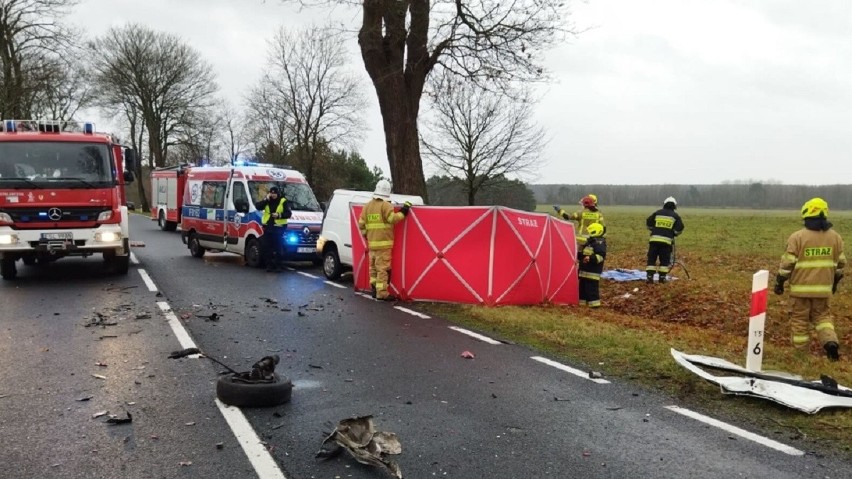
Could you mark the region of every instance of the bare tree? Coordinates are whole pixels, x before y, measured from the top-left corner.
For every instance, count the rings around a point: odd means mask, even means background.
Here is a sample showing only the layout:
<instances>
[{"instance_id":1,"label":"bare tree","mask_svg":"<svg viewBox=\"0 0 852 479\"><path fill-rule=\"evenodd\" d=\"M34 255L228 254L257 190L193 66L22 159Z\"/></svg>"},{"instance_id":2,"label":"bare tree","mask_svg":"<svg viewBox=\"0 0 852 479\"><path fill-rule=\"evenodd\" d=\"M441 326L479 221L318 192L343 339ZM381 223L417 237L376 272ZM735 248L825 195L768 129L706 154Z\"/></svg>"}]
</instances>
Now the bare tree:
<instances>
[{"instance_id":1,"label":"bare tree","mask_svg":"<svg viewBox=\"0 0 852 479\"><path fill-rule=\"evenodd\" d=\"M374 84L383 120L387 153L392 179L396 190L426 196L426 187L419 147L418 117L421 98L427 77L438 66L475 82L488 83L501 87L516 81L538 80L545 77L541 54L543 49L559 41L571 28L566 19L569 13L566 0L301 0L302 5L339 4L361 5L363 13L358 39L365 67Z\"/></svg>"},{"instance_id":2,"label":"bare tree","mask_svg":"<svg viewBox=\"0 0 852 479\"><path fill-rule=\"evenodd\" d=\"M285 146L288 142L295 153L296 166L302 170L309 182L313 182L322 148L346 146L363 137L363 112L365 103L356 78L346 71L346 50L339 34L326 27L311 27L297 32L289 32L281 28L272 40L268 67L259 86L255 88L249 99L249 106L269 134Z\"/></svg>"},{"instance_id":3,"label":"bare tree","mask_svg":"<svg viewBox=\"0 0 852 479\"><path fill-rule=\"evenodd\" d=\"M0 0L0 114L4 118L32 118L37 100L47 94L56 94L55 88L62 76L62 60L64 55L74 44L76 33L59 21L78 0Z\"/></svg>"},{"instance_id":4,"label":"bare tree","mask_svg":"<svg viewBox=\"0 0 852 479\"><path fill-rule=\"evenodd\" d=\"M203 60L198 52L186 44L177 36L152 30L140 25L129 24L124 27L111 29L103 36L92 42L94 79L101 104L105 106L126 107L131 105L138 110L147 134L148 145L155 167L166 166L169 147L187 142L189 137L197 133L199 127L204 125L214 101L217 88L211 66Z\"/></svg>"},{"instance_id":5,"label":"bare tree","mask_svg":"<svg viewBox=\"0 0 852 479\"><path fill-rule=\"evenodd\" d=\"M520 98L483 89L473 83L461 81L450 75L444 75L435 85L434 92L430 95L434 109L427 117L422 140L426 155L439 171L462 182L469 206L476 204L476 194L488 186L505 180L506 176L522 176L532 173L534 167L542 163L541 152L546 143L546 135L542 128L534 125L532 117L532 104L527 94L520 92Z\"/></svg>"},{"instance_id":6,"label":"bare tree","mask_svg":"<svg viewBox=\"0 0 852 479\"><path fill-rule=\"evenodd\" d=\"M51 87L44 90L35 95L32 107L32 112L35 117L46 118L62 121L73 120L80 110L94 104L94 92L91 83L88 78L88 74L83 67L84 62L74 53L68 52L69 56L60 61L56 61L52 67L53 71L51 82Z\"/></svg>"},{"instance_id":7,"label":"bare tree","mask_svg":"<svg viewBox=\"0 0 852 479\"><path fill-rule=\"evenodd\" d=\"M219 105L219 124L224 128L224 136L220 137L225 153L228 157L228 163L233 164L242 155L248 151L249 143L244 115L236 110L230 103L225 102Z\"/></svg>"}]
</instances>

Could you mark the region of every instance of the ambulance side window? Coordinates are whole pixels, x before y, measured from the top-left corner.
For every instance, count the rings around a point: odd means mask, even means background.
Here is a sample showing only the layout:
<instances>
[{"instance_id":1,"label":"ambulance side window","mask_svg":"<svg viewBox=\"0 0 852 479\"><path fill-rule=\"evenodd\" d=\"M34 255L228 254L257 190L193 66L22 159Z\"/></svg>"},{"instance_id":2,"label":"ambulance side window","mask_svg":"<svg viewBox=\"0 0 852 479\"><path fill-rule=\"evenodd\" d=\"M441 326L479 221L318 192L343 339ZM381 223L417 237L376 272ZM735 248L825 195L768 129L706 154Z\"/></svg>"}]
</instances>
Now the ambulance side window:
<instances>
[{"instance_id":1,"label":"ambulance side window","mask_svg":"<svg viewBox=\"0 0 852 479\"><path fill-rule=\"evenodd\" d=\"M225 182L206 182L202 182L200 207L222 209L224 206L224 199L226 186Z\"/></svg>"},{"instance_id":2,"label":"ambulance side window","mask_svg":"<svg viewBox=\"0 0 852 479\"><path fill-rule=\"evenodd\" d=\"M245 188L245 185L241 182L235 182L232 184L233 192L233 203L238 212L243 209L247 212L251 203ZM240 207L242 204L243 208Z\"/></svg>"}]
</instances>

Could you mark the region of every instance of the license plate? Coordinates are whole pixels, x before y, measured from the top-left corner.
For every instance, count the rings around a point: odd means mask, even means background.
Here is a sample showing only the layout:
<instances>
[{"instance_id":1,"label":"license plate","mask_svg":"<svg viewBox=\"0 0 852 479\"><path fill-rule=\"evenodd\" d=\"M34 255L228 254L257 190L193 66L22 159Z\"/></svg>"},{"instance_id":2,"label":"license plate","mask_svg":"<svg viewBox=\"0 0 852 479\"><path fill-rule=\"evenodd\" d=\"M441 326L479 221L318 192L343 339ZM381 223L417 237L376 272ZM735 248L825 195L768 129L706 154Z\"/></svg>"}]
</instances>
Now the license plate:
<instances>
[{"instance_id":1,"label":"license plate","mask_svg":"<svg viewBox=\"0 0 852 479\"><path fill-rule=\"evenodd\" d=\"M316 248L312 247L300 247L295 251L298 253L316 253Z\"/></svg>"},{"instance_id":2,"label":"license plate","mask_svg":"<svg viewBox=\"0 0 852 479\"><path fill-rule=\"evenodd\" d=\"M69 240L69 241L73 239L73 234L70 232L53 232L49 233L41 233L41 240Z\"/></svg>"}]
</instances>

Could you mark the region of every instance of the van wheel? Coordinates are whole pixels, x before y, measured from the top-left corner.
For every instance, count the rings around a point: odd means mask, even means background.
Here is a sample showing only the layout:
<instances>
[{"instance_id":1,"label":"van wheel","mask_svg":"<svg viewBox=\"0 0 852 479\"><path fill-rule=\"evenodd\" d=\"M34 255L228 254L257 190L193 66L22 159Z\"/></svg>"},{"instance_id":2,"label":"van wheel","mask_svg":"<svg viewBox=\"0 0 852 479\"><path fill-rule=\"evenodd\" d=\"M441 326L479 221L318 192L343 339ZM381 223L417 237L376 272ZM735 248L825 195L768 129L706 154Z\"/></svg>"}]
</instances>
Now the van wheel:
<instances>
[{"instance_id":1,"label":"van wheel","mask_svg":"<svg viewBox=\"0 0 852 479\"><path fill-rule=\"evenodd\" d=\"M207 250L200 245L199 241L195 233L191 233L189 237L188 247L192 256L196 258L202 258Z\"/></svg>"},{"instance_id":2,"label":"van wheel","mask_svg":"<svg viewBox=\"0 0 852 479\"><path fill-rule=\"evenodd\" d=\"M0 260L0 276L5 280L12 280L16 278L17 274L16 263L16 259L6 258Z\"/></svg>"},{"instance_id":3,"label":"van wheel","mask_svg":"<svg viewBox=\"0 0 852 479\"><path fill-rule=\"evenodd\" d=\"M323 254L323 272L329 280L336 280L342 275L342 266L340 262L339 256L335 248L327 248Z\"/></svg>"},{"instance_id":4,"label":"van wheel","mask_svg":"<svg viewBox=\"0 0 852 479\"><path fill-rule=\"evenodd\" d=\"M246 265L253 268L259 268L262 266L260 246L259 241L255 238L250 238L247 242L244 256L245 258Z\"/></svg>"}]
</instances>

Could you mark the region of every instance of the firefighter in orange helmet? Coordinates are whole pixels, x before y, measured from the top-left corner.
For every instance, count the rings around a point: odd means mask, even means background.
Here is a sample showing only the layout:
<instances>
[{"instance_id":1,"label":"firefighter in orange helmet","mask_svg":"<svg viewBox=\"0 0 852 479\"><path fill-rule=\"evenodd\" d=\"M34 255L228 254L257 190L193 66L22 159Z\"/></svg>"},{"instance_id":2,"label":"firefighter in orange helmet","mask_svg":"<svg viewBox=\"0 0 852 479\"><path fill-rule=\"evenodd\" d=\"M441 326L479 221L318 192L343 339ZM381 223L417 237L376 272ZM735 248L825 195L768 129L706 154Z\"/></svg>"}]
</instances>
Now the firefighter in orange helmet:
<instances>
[{"instance_id":1,"label":"firefighter in orange helmet","mask_svg":"<svg viewBox=\"0 0 852 479\"><path fill-rule=\"evenodd\" d=\"M579 203L584 209L573 213L568 213L559 205L552 205L559 216L566 220L577 221L579 233L577 236L577 243L581 245L585 244L588 237L588 227L595 222L604 225L604 219L602 214L598 207L598 200L595 194L590 194L583 197Z\"/></svg>"},{"instance_id":2,"label":"firefighter in orange helmet","mask_svg":"<svg viewBox=\"0 0 852 479\"><path fill-rule=\"evenodd\" d=\"M380 180L376 185L372 200L365 205L361 212L358 223L360 232L365 236L368 248L369 260L370 283L375 292L375 298L379 300L394 300L395 298L389 295L388 288L390 279L391 257L394 239L394 232L393 225L404 219L409 213L411 203L406 200L400 212L395 212L394 208L390 202L391 188L390 182L386 180Z\"/></svg>"},{"instance_id":3,"label":"firefighter in orange helmet","mask_svg":"<svg viewBox=\"0 0 852 479\"><path fill-rule=\"evenodd\" d=\"M789 280L790 284L790 316L793 346L799 348L807 348L811 340L809 328L812 323L829 360L835 361L839 359L839 345L829 307L830 296L835 293L846 262L842 237L832 229L832 225L828 220L828 203L820 198L813 198L804 204L801 211L804 227L790 236L778 270L774 292L779 295L784 293L784 283Z\"/></svg>"}]
</instances>

